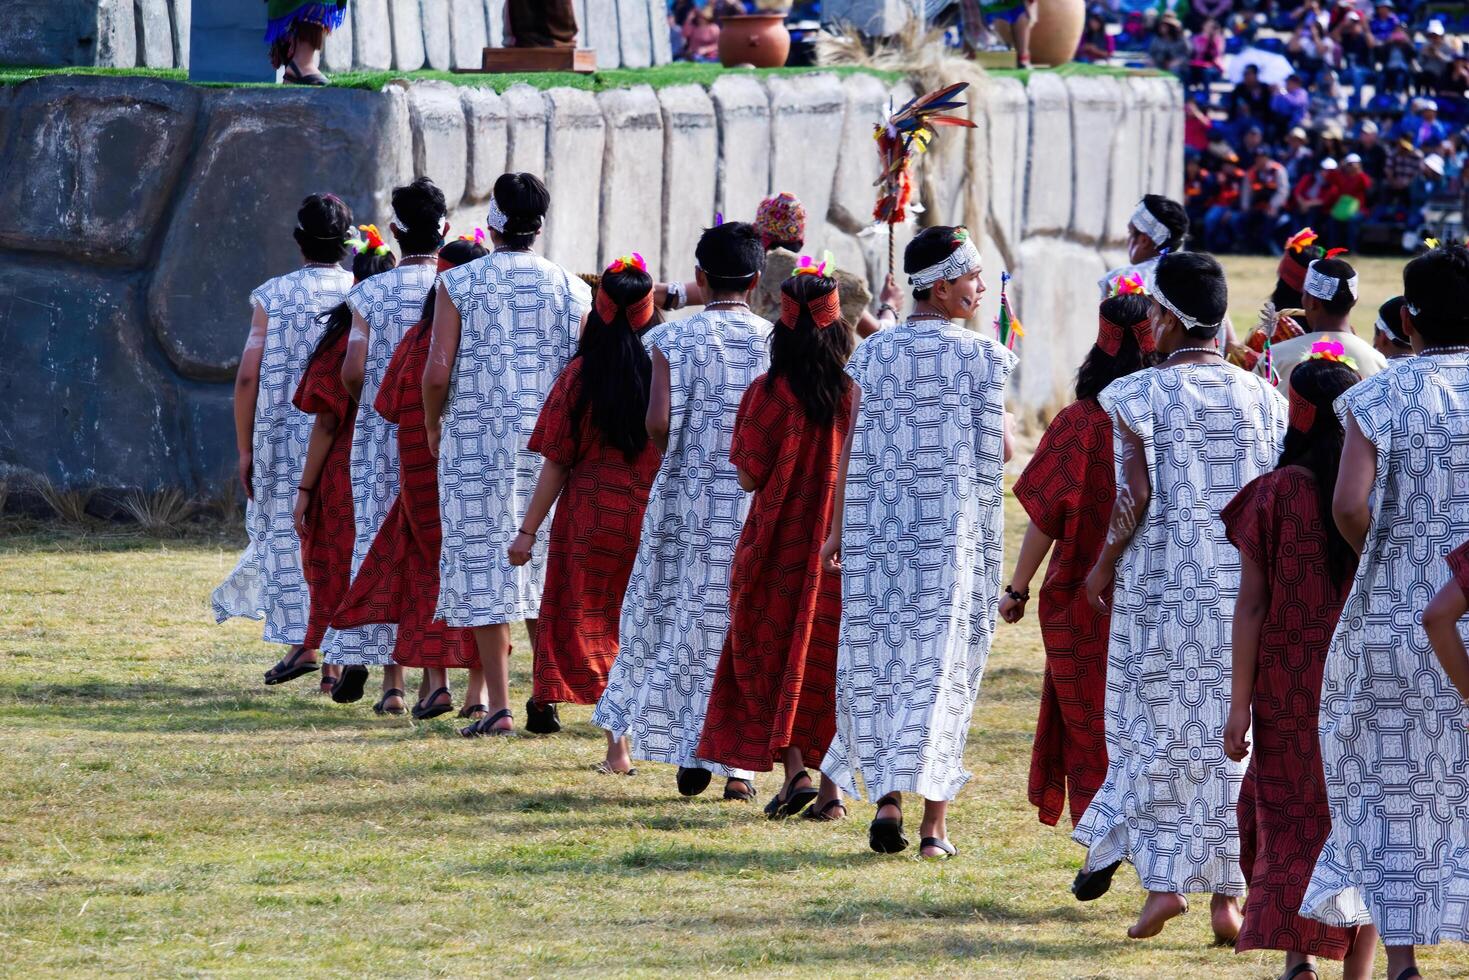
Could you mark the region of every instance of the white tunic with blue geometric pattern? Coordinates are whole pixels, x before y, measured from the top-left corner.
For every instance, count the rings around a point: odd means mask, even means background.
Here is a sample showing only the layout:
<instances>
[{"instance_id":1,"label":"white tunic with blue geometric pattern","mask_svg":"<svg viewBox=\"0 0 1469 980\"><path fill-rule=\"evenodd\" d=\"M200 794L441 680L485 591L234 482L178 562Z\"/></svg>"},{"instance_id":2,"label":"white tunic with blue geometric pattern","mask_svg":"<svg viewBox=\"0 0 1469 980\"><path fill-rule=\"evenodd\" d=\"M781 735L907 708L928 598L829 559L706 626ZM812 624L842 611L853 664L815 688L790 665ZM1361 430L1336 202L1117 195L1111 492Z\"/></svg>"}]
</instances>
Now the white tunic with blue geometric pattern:
<instances>
[{"instance_id":1,"label":"white tunic with blue geometric pattern","mask_svg":"<svg viewBox=\"0 0 1469 980\"><path fill-rule=\"evenodd\" d=\"M507 551L520 526L539 476L542 457L526 447L551 386L575 352L581 320L591 305L591 292L585 281L531 252L502 251L444 272L441 279L463 323L443 419L438 471L441 527L440 588L435 617L454 627L483 626L538 618L544 580L546 535L539 536L530 562L521 568L509 565Z\"/></svg>"},{"instance_id":2,"label":"white tunic with blue geometric pattern","mask_svg":"<svg viewBox=\"0 0 1469 980\"><path fill-rule=\"evenodd\" d=\"M308 360L324 328L318 317L343 301L352 284L352 274L337 266L312 265L267 281L251 293L250 304L263 310L267 318L252 438L252 497L246 504L247 544L236 567L212 595L212 607L218 623L234 616L264 620L263 641L296 645L304 641L309 613L309 596L302 570L300 544L294 527L293 512L313 419L295 408L291 402Z\"/></svg>"},{"instance_id":3,"label":"white tunic with blue geometric pattern","mask_svg":"<svg viewBox=\"0 0 1469 980\"><path fill-rule=\"evenodd\" d=\"M934 800L952 800L970 776L963 765L963 752L989 649L997 611L1002 545L1004 389L1017 357L996 342L948 321L910 320L861 342L846 368L861 390L848 467L842 540L842 615L836 669L836 735L821 768L851 794L859 794L858 774L870 800L898 790Z\"/></svg>"}]
</instances>

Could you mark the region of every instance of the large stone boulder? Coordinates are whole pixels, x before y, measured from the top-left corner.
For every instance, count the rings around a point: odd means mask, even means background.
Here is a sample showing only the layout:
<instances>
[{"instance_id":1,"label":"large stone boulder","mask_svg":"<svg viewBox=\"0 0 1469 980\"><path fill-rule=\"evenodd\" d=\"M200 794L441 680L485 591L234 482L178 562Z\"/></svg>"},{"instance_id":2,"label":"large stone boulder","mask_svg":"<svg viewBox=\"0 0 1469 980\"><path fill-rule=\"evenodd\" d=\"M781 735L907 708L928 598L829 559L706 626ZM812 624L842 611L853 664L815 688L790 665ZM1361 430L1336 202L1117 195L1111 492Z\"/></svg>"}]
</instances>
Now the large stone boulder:
<instances>
[{"instance_id":1,"label":"large stone boulder","mask_svg":"<svg viewBox=\"0 0 1469 980\"><path fill-rule=\"evenodd\" d=\"M1020 342L1021 367L1010 389L1015 410L1032 421L1049 416L1069 402L1075 373L1096 335L1097 280L1107 271L1099 254L1094 248L1055 238L1031 238L1020 246L1020 264L1014 276L1021 300L1019 312L1027 334ZM997 291L998 282L990 282Z\"/></svg>"},{"instance_id":2,"label":"large stone boulder","mask_svg":"<svg viewBox=\"0 0 1469 980\"><path fill-rule=\"evenodd\" d=\"M650 6L647 0L615 0L617 9L618 30L621 66L625 68L643 68L653 64L653 45L650 30Z\"/></svg>"},{"instance_id":3,"label":"large stone boulder","mask_svg":"<svg viewBox=\"0 0 1469 980\"><path fill-rule=\"evenodd\" d=\"M986 88L984 102L987 119L988 145L988 166L984 172L989 175L989 209L994 225L992 231L1000 237L1000 250L1017 256L1021 240L1026 188L1027 163L1030 150L1030 119L1025 87L1016 79L993 79Z\"/></svg>"},{"instance_id":4,"label":"large stone boulder","mask_svg":"<svg viewBox=\"0 0 1469 980\"><path fill-rule=\"evenodd\" d=\"M880 78L863 74L853 74L843 81L845 104L842 129L837 151L837 167L828 213L829 221L853 236L873 224L872 212L876 199L875 182L880 174L873 127L884 119L890 91Z\"/></svg>"},{"instance_id":5,"label":"large stone boulder","mask_svg":"<svg viewBox=\"0 0 1469 980\"><path fill-rule=\"evenodd\" d=\"M459 88L446 82L426 81L407 86L407 95L412 142L413 169L415 176L428 176L441 188L451 208L465 197L468 151L465 116Z\"/></svg>"},{"instance_id":6,"label":"large stone boulder","mask_svg":"<svg viewBox=\"0 0 1469 980\"><path fill-rule=\"evenodd\" d=\"M453 67L463 69L479 69L483 60L483 51L487 44L485 13L482 0L449 0L449 20L450 42Z\"/></svg>"},{"instance_id":7,"label":"large stone boulder","mask_svg":"<svg viewBox=\"0 0 1469 980\"><path fill-rule=\"evenodd\" d=\"M770 167L771 193L788 192L795 195L805 206L812 230L820 228L829 210L843 131L847 98L839 80L827 73L789 78L774 76L769 78L771 145ZM731 216L748 221L753 215L753 208L750 212L736 211ZM758 158L739 162L741 166L759 166Z\"/></svg>"},{"instance_id":8,"label":"large stone boulder","mask_svg":"<svg viewBox=\"0 0 1469 980\"><path fill-rule=\"evenodd\" d=\"M170 68L174 66L173 39L169 0L135 0L135 23L137 28L139 43L137 58L139 65L151 68Z\"/></svg>"},{"instance_id":9,"label":"large stone boulder","mask_svg":"<svg viewBox=\"0 0 1469 980\"><path fill-rule=\"evenodd\" d=\"M759 203L770 193L770 160L771 146L770 104L766 90L753 75L729 71L717 77L710 90L719 126L722 150L717 171L718 206L729 219L751 220Z\"/></svg>"},{"instance_id":10,"label":"large stone boulder","mask_svg":"<svg viewBox=\"0 0 1469 980\"><path fill-rule=\"evenodd\" d=\"M507 113L505 103L497 93L490 89L463 87L459 91L464 118L468 152L465 191L465 201L478 203L487 199L491 193L495 182L506 170L508 143Z\"/></svg>"},{"instance_id":11,"label":"large stone boulder","mask_svg":"<svg viewBox=\"0 0 1469 980\"><path fill-rule=\"evenodd\" d=\"M1106 242L1115 246L1126 242L1131 214L1142 194L1142 177L1147 163L1150 128L1138 106L1138 93L1126 78L1116 85L1118 119L1109 154L1108 209L1105 237Z\"/></svg>"},{"instance_id":12,"label":"large stone boulder","mask_svg":"<svg viewBox=\"0 0 1469 980\"><path fill-rule=\"evenodd\" d=\"M55 253L108 265L138 265L145 261L182 167L191 150L200 91L186 85L149 79L76 76L45 76L17 86L0 159L0 212L7 216L0 224L0 248Z\"/></svg>"},{"instance_id":13,"label":"large stone boulder","mask_svg":"<svg viewBox=\"0 0 1469 980\"><path fill-rule=\"evenodd\" d=\"M544 178L546 174L547 130L547 115L545 95L539 90L525 84L517 84L508 89L502 97L506 110L508 133L506 172L529 172Z\"/></svg>"},{"instance_id":14,"label":"large stone boulder","mask_svg":"<svg viewBox=\"0 0 1469 980\"><path fill-rule=\"evenodd\" d=\"M605 130L602 113L596 97L587 91L569 88L552 88L546 92L548 145L546 183L551 192L551 207L547 218L544 245L546 255L576 273L598 272L600 213Z\"/></svg>"},{"instance_id":15,"label":"large stone boulder","mask_svg":"<svg viewBox=\"0 0 1469 980\"><path fill-rule=\"evenodd\" d=\"M1071 223L1072 237L1086 243L1100 243L1105 236L1110 208L1109 194L1111 178L1108 168L1098 164L1109 159L1118 128L1119 87L1113 78L1077 76L1065 79L1069 94L1074 140L1073 153L1074 193Z\"/></svg>"},{"instance_id":16,"label":"large stone boulder","mask_svg":"<svg viewBox=\"0 0 1469 980\"><path fill-rule=\"evenodd\" d=\"M582 46L595 49L598 68L616 68L620 63L620 44L617 5L616 0L589 0L584 13L579 20Z\"/></svg>"},{"instance_id":17,"label":"large stone boulder","mask_svg":"<svg viewBox=\"0 0 1469 980\"><path fill-rule=\"evenodd\" d=\"M172 213L148 296L148 313L157 341L177 371L189 379L227 381L234 372L248 324L248 292L261 282L297 267L302 260L290 233L301 199L312 192L335 191L347 201L359 223L373 221L384 227L390 214L388 192L412 173L406 99L399 89L376 93L344 89L308 90L285 88L221 90L212 94L206 110L208 123ZM261 147L269 147L273 158L295 161L290 169L260 166ZM250 201L249 213L242 218L223 202ZM240 228L250 232L248 248L234 238Z\"/></svg>"},{"instance_id":18,"label":"large stone boulder","mask_svg":"<svg viewBox=\"0 0 1469 980\"><path fill-rule=\"evenodd\" d=\"M348 13L353 19L354 59L356 68L381 70L393 67L394 50L389 11L388 0L354 0L349 4Z\"/></svg>"},{"instance_id":19,"label":"large stone boulder","mask_svg":"<svg viewBox=\"0 0 1469 980\"><path fill-rule=\"evenodd\" d=\"M54 66L90 64L94 62L97 40L97 0L7 0L4 6L5 27L0 32L0 64Z\"/></svg>"},{"instance_id":20,"label":"large stone boulder","mask_svg":"<svg viewBox=\"0 0 1469 980\"><path fill-rule=\"evenodd\" d=\"M452 59L449 20L450 13L449 0L421 0L422 4L423 43L425 54L425 66L434 70L445 71L451 69Z\"/></svg>"},{"instance_id":21,"label":"large stone boulder","mask_svg":"<svg viewBox=\"0 0 1469 980\"><path fill-rule=\"evenodd\" d=\"M101 66L127 68L136 67L138 54L133 0L97 0L96 65Z\"/></svg>"},{"instance_id":22,"label":"large stone boulder","mask_svg":"<svg viewBox=\"0 0 1469 980\"><path fill-rule=\"evenodd\" d=\"M659 208L663 224L663 249L658 275L666 279L683 279L692 276L694 250L701 231L716 209L716 175L719 158L719 136L713 103L701 86L685 85L665 88L657 92L662 114L664 141L663 169L665 205Z\"/></svg>"},{"instance_id":23,"label":"large stone boulder","mask_svg":"<svg viewBox=\"0 0 1469 980\"><path fill-rule=\"evenodd\" d=\"M1024 232L1027 238L1038 233L1062 233L1069 229L1072 207L1072 136L1067 87L1061 76L1044 72L1034 72L1026 89L1030 102L1029 172L1027 185Z\"/></svg>"},{"instance_id":24,"label":"large stone boulder","mask_svg":"<svg viewBox=\"0 0 1469 980\"><path fill-rule=\"evenodd\" d=\"M651 86L604 91L598 96L606 126L601 201L599 270L614 257L637 251L651 263L657 263L661 255L664 212L664 137L661 105ZM689 217L681 203L668 208Z\"/></svg>"},{"instance_id":25,"label":"large stone boulder","mask_svg":"<svg viewBox=\"0 0 1469 980\"><path fill-rule=\"evenodd\" d=\"M402 71L413 71L425 67L424 26L420 16L421 9L420 0L387 0L390 17L390 29L392 41L392 67Z\"/></svg>"}]
</instances>

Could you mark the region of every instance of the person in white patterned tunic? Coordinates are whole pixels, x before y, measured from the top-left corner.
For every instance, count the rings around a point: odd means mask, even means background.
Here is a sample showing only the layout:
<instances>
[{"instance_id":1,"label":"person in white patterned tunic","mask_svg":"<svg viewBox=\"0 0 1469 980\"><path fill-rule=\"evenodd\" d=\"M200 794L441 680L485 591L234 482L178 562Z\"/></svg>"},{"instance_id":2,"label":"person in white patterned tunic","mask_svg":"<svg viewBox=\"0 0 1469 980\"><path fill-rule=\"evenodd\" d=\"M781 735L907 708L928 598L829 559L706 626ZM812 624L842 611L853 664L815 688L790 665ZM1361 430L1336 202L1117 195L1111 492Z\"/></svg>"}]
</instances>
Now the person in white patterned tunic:
<instances>
[{"instance_id":1,"label":"person in white patterned tunic","mask_svg":"<svg viewBox=\"0 0 1469 980\"><path fill-rule=\"evenodd\" d=\"M445 272L439 280L431 343L422 386L429 448L437 453L442 536L440 587L435 617L450 626L473 629L486 682L488 714L461 732L468 737L506 733L514 728L509 702L510 623L525 621L533 642L545 572L545 542L537 542L530 563L513 567L506 552L517 533L539 476L542 458L527 447L546 396L575 351L581 323L591 305L591 290L580 278L531 251L551 201L544 184L532 174L504 174L495 183L487 222L495 249L490 255ZM528 730L539 733L559 729L554 710L528 703Z\"/></svg>"},{"instance_id":2,"label":"person in white patterned tunic","mask_svg":"<svg viewBox=\"0 0 1469 980\"><path fill-rule=\"evenodd\" d=\"M351 573L354 580L398 493L398 452L396 427L376 412L373 405L386 368L405 332L420 319L424 302L437 274L437 254L448 228L444 194L424 176L392 191L393 231L403 256L397 267L356 284L347 297L353 318L341 380L358 405L351 451L351 464L355 534ZM404 669L392 662L397 626L382 623L342 630L331 629L321 643L327 664L348 666L343 686L359 695L367 666L383 667L382 696L374 706L376 713L404 714ZM420 690L420 701L431 692Z\"/></svg>"},{"instance_id":3,"label":"person in white patterned tunic","mask_svg":"<svg viewBox=\"0 0 1469 980\"><path fill-rule=\"evenodd\" d=\"M836 734L821 769L848 793L860 796L858 777L878 809L869 829L869 845L881 854L903 851L902 793L924 798L920 855L945 860L958 852L948 840L946 818L949 803L971 776L963 764L964 747L990 646L998 605L1003 525L1001 476L1012 447L1003 393L1017 357L1003 346L958 324L975 316L984 289L979 252L964 228L925 228L908 246L903 257L916 305L908 319L861 342L845 369L856 382L850 427L841 457L831 533L822 550L822 561L842 576L842 610L836 669Z\"/></svg>"},{"instance_id":4,"label":"person in white patterned tunic","mask_svg":"<svg viewBox=\"0 0 1469 980\"><path fill-rule=\"evenodd\" d=\"M1089 851L1075 891L1101 894L1121 860L1131 860L1148 895L1129 937L1155 936L1169 919L1188 910L1187 893L1211 892L1213 930L1220 941L1233 941L1242 924L1237 897L1245 892L1235 808L1246 763L1225 757L1223 738L1231 692L1232 614L1241 574L1239 553L1227 539L1220 513L1244 485L1275 467L1287 426L1287 402L1267 382L1226 363L1215 345L1228 307L1224 272L1213 258L1195 252L1164 255L1148 283L1157 350L1166 356L1159 366L1117 380L1098 399L1114 420L1117 492L1106 541L1087 582L1088 600L1111 619L1106 704L1107 775L1073 834Z\"/></svg>"},{"instance_id":5,"label":"person in white patterned tunic","mask_svg":"<svg viewBox=\"0 0 1469 980\"><path fill-rule=\"evenodd\" d=\"M212 607L218 623L235 616L264 620L263 641L290 645L286 655L265 674L266 684L278 684L318 669L316 651L302 649L309 613L309 597L301 566L300 547L292 515L313 420L290 402L323 328L319 316L342 302L352 284L352 274L340 266L352 231L352 213L345 203L333 195L311 195L301 204L294 235L306 265L301 269L267 281L251 293L252 324L237 373L234 408L240 478L247 496L246 523L248 542L236 567L212 595Z\"/></svg>"},{"instance_id":6,"label":"person in white patterned tunic","mask_svg":"<svg viewBox=\"0 0 1469 980\"><path fill-rule=\"evenodd\" d=\"M1405 267L1402 324L1414 353L1345 392L1334 405L1347 431L1332 510L1340 530L1362 557L1325 662L1319 728L1332 825L1302 902L1301 914L1337 926L1374 923L1387 950L1388 978L1416 978L1415 946L1469 940L1469 742L1464 735L1469 711L1433 651L1424 627L1443 645L1445 630L1465 635L1455 616L1444 622L1442 601L1431 617L1424 612L1435 592L1454 577L1444 556L1469 537L1469 322L1469 249L1457 244L1427 252Z\"/></svg>"},{"instance_id":7,"label":"person in white patterned tunic","mask_svg":"<svg viewBox=\"0 0 1469 980\"><path fill-rule=\"evenodd\" d=\"M728 222L705 231L696 249L698 282L709 298L702 314L650 328L646 337L653 363L647 420L648 436L665 452L644 515L640 545L622 607L619 650L592 722L616 736L630 735L633 758L679 766L677 786L684 796L701 793L715 774L726 777L725 799L752 800L755 794L751 773L698 759L696 753L729 619L729 575L749 503L729 455L734 426L743 392L768 368L771 324L750 311L749 300L764 267L764 250L757 232L748 223Z\"/></svg>"}]
</instances>

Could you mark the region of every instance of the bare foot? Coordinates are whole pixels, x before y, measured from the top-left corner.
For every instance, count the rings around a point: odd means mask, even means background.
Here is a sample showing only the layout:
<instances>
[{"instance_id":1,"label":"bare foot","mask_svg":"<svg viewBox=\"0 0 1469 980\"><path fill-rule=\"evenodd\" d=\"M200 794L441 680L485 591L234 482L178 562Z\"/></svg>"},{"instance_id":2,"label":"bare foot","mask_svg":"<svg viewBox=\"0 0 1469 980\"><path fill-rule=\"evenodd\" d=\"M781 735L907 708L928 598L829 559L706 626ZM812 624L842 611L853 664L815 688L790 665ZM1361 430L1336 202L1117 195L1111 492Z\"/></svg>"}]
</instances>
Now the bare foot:
<instances>
[{"instance_id":1,"label":"bare foot","mask_svg":"<svg viewBox=\"0 0 1469 980\"><path fill-rule=\"evenodd\" d=\"M1188 911L1188 901L1183 895L1167 892L1150 892L1135 924L1127 930L1129 938L1136 939L1151 938L1161 933L1167 921Z\"/></svg>"},{"instance_id":2,"label":"bare foot","mask_svg":"<svg viewBox=\"0 0 1469 980\"><path fill-rule=\"evenodd\" d=\"M620 739L609 744L604 763L606 770L612 773L626 774L632 771L634 767L630 756L626 739Z\"/></svg>"},{"instance_id":3,"label":"bare foot","mask_svg":"<svg viewBox=\"0 0 1469 980\"><path fill-rule=\"evenodd\" d=\"M1242 918L1237 897L1215 894L1211 900L1211 925L1216 942L1222 945L1234 945L1242 927Z\"/></svg>"}]
</instances>

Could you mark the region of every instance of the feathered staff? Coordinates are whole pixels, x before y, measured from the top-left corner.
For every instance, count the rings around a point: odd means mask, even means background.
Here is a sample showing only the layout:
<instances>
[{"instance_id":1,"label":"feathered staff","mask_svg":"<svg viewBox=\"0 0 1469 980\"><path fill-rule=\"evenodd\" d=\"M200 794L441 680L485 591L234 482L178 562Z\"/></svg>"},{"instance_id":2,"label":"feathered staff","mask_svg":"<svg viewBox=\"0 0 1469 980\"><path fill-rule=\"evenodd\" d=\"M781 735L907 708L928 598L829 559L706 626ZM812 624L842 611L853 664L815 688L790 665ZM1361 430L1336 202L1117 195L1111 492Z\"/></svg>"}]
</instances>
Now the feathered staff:
<instances>
[{"instance_id":1,"label":"feathered staff","mask_svg":"<svg viewBox=\"0 0 1469 980\"><path fill-rule=\"evenodd\" d=\"M879 190L873 217L879 222L887 224L889 233L889 274L895 270L895 245L894 226L907 219L907 210L912 198L912 152L925 152L939 126L949 125L973 128L976 123L948 112L962 108L967 104L954 98L968 87L968 82L958 82L915 98L875 127L874 137L878 147L881 174L875 183Z\"/></svg>"}]
</instances>

